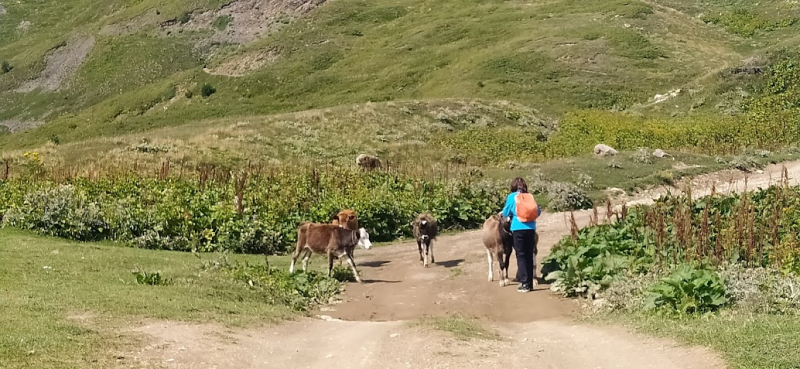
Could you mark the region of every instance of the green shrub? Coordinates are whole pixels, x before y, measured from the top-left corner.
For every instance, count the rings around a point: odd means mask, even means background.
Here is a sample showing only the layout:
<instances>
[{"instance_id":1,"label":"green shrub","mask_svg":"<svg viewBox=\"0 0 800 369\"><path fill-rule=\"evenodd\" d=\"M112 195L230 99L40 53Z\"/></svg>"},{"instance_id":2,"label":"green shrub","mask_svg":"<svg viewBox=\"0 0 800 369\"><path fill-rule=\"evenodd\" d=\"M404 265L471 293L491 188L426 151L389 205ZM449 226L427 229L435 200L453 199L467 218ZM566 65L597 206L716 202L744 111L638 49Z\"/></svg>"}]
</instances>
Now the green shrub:
<instances>
[{"instance_id":1,"label":"green shrub","mask_svg":"<svg viewBox=\"0 0 800 369\"><path fill-rule=\"evenodd\" d=\"M3 61L1 65L0 66L0 74L4 74L10 72L13 68L8 61Z\"/></svg>"},{"instance_id":2,"label":"green shrub","mask_svg":"<svg viewBox=\"0 0 800 369\"><path fill-rule=\"evenodd\" d=\"M656 178L662 183L669 186L675 185L676 181L676 177L673 171L669 170L663 170L656 173Z\"/></svg>"},{"instance_id":3,"label":"green shrub","mask_svg":"<svg viewBox=\"0 0 800 369\"><path fill-rule=\"evenodd\" d=\"M736 169L741 171L750 172L761 168L762 166L753 156L744 154L734 157L728 164L732 169Z\"/></svg>"},{"instance_id":4,"label":"green shrub","mask_svg":"<svg viewBox=\"0 0 800 369\"><path fill-rule=\"evenodd\" d=\"M85 193L70 185L61 185L56 187L46 188L35 188L30 192L25 194L21 203L4 205L8 209L3 217L3 225L33 230L45 234L83 241L94 241L106 238L109 233L109 227L105 220L100 207L97 203L89 201Z\"/></svg>"},{"instance_id":5,"label":"green shrub","mask_svg":"<svg viewBox=\"0 0 800 369\"><path fill-rule=\"evenodd\" d=\"M652 161L652 156L648 148L640 148L634 153L633 157L634 161L641 164L652 164L653 160Z\"/></svg>"},{"instance_id":6,"label":"green shrub","mask_svg":"<svg viewBox=\"0 0 800 369\"><path fill-rule=\"evenodd\" d=\"M634 216L629 220L613 224L581 229L576 240L566 238L556 245L543 263L542 272L546 280L553 281L550 289L568 296L576 296L593 297L606 288L619 276L626 272L642 272L650 269L653 262L652 250L648 248L643 233L633 233L632 229L642 229Z\"/></svg>"},{"instance_id":7,"label":"green shrub","mask_svg":"<svg viewBox=\"0 0 800 369\"><path fill-rule=\"evenodd\" d=\"M216 93L216 89L210 84L208 83L204 83L201 88L201 95L205 98L209 97L210 96L215 93Z\"/></svg>"},{"instance_id":8,"label":"green shrub","mask_svg":"<svg viewBox=\"0 0 800 369\"><path fill-rule=\"evenodd\" d=\"M785 314L800 314L800 274L785 274L773 268L746 268L738 264L731 264L723 266L720 273L724 280L731 301L738 310L750 313Z\"/></svg>"},{"instance_id":9,"label":"green shrub","mask_svg":"<svg viewBox=\"0 0 800 369\"><path fill-rule=\"evenodd\" d=\"M272 303L288 306L297 311L306 311L317 305L327 303L337 294L341 292L341 283L335 279L314 271L290 273L282 269L270 269L258 265L241 264L225 267L223 272L235 281L243 283L250 287L255 293L260 293Z\"/></svg>"},{"instance_id":10,"label":"green shrub","mask_svg":"<svg viewBox=\"0 0 800 369\"><path fill-rule=\"evenodd\" d=\"M164 285L168 285L172 284L172 279L166 279L161 276L160 272L153 272L149 273L141 271L134 271L133 273L135 276L137 284L141 284L155 286Z\"/></svg>"},{"instance_id":11,"label":"green shrub","mask_svg":"<svg viewBox=\"0 0 800 369\"><path fill-rule=\"evenodd\" d=\"M490 181L477 181L470 177L446 180L430 180L382 172L363 173L355 170L333 169L324 172L297 170L249 176L241 189L242 200L239 206L236 180L210 180L201 184L196 178L159 180L131 175L90 181L77 179L61 185L42 180L34 182L24 178L1 182L0 207L4 225L27 229L50 235L85 241L105 239L127 243L131 246L150 249L215 251L224 250L247 253L283 253L294 246L298 224L303 221L328 222L330 214L345 208L354 208L374 241L391 241L412 234L408 223L417 213L431 211L445 230L472 229L479 227L488 215L498 210L504 199L504 186Z\"/></svg>"},{"instance_id":12,"label":"green shrub","mask_svg":"<svg viewBox=\"0 0 800 369\"><path fill-rule=\"evenodd\" d=\"M188 23L192 18L192 13L190 12L184 12L176 19L181 25Z\"/></svg>"},{"instance_id":13,"label":"green shrub","mask_svg":"<svg viewBox=\"0 0 800 369\"><path fill-rule=\"evenodd\" d=\"M767 32L776 29L790 26L796 23L797 19L770 20L763 17L757 13L744 9L738 9L731 12L706 16L702 19L707 23L712 23L717 24L725 28L728 32L746 37L751 37L760 32Z\"/></svg>"},{"instance_id":14,"label":"green shrub","mask_svg":"<svg viewBox=\"0 0 800 369\"><path fill-rule=\"evenodd\" d=\"M547 193L549 201L548 207L552 210L557 211L562 211L579 210L592 208L593 202L589 196L579 187L573 184L564 182L550 182L547 187Z\"/></svg>"},{"instance_id":15,"label":"green shrub","mask_svg":"<svg viewBox=\"0 0 800 369\"><path fill-rule=\"evenodd\" d=\"M576 183L579 188L586 189L590 189L594 188L594 179L589 175L585 173L580 173L576 182Z\"/></svg>"},{"instance_id":16,"label":"green shrub","mask_svg":"<svg viewBox=\"0 0 800 369\"><path fill-rule=\"evenodd\" d=\"M223 15L214 19L211 26L221 31L224 31L233 20L233 19L234 18L229 15Z\"/></svg>"},{"instance_id":17,"label":"green shrub","mask_svg":"<svg viewBox=\"0 0 800 369\"><path fill-rule=\"evenodd\" d=\"M227 250L240 253L248 253L255 254L259 253L274 254L283 252L285 248L282 237L282 234L271 229L256 217L245 216L241 219L237 219L233 221L224 223L219 229L217 248L223 250Z\"/></svg>"},{"instance_id":18,"label":"green shrub","mask_svg":"<svg viewBox=\"0 0 800 369\"><path fill-rule=\"evenodd\" d=\"M615 52L621 56L632 59L647 60L661 58L666 56L665 52L659 47L650 42L648 38L637 31L630 29L614 29L608 31L607 38L607 42L614 48Z\"/></svg>"},{"instance_id":19,"label":"green shrub","mask_svg":"<svg viewBox=\"0 0 800 369\"><path fill-rule=\"evenodd\" d=\"M647 291L648 297L645 304L645 309L652 310L657 309L684 314L698 314L717 310L728 303L724 283L717 273L707 269L697 268L691 265L683 264L678 267L670 276L663 278Z\"/></svg>"}]
</instances>

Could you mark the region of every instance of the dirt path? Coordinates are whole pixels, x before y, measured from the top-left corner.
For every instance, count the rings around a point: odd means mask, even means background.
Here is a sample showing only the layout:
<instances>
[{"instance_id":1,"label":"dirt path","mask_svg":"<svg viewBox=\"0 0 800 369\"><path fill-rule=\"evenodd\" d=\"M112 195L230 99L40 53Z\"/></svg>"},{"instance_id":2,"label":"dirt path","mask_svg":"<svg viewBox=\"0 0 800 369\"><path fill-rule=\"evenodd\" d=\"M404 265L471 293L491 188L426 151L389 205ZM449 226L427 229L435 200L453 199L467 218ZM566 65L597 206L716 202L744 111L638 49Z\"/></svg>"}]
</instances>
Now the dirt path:
<instances>
[{"instance_id":1,"label":"dirt path","mask_svg":"<svg viewBox=\"0 0 800 369\"><path fill-rule=\"evenodd\" d=\"M137 362L176 368L326 368L333 365L354 368L481 368L488 367L533 368L725 368L718 356L707 350L639 336L619 329L577 325L571 321L578 313L577 303L554 296L542 285L533 293L519 294L514 286L500 287L497 282L488 282L486 254L475 231L441 238L435 248L436 264L426 269L420 265L415 245L404 243L358 252L356 257L365 285L348 284L342 303L322 308L317 314L321 319L305 319L272 327L243 331L231 331L215 325L190 325L173 322L154 322L136 330L153 336L153 344L134 355ZM454 314L478 316L490 330L500 333L501 339L460 341L445 333L412 326L406 323L427 316L450 316ZM709 194L714 183L719 194L763 187L779 179L784 166L767 167L764 172L747 176L741 172L729 171L697 177L692 182L694 195ZM570 233L565 213L543 214L538 223L540 235L540 261L560 238ZM666 192L668 188L656 188L635 198L620 199L618 203L646 203ZM785 165L793 184L800 176L800 161ZM575 212L579 227L588 224L592 211Z\"/></svg>"}]
</instances>

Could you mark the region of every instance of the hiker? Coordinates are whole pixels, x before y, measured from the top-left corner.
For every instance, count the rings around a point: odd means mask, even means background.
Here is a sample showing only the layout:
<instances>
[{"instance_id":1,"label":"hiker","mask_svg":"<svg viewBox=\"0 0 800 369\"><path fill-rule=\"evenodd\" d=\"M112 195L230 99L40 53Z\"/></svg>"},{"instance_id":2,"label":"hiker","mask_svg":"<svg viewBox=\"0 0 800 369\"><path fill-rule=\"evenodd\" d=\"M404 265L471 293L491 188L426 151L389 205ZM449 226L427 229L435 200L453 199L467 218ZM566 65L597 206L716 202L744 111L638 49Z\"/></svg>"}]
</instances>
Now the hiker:
<instances>
[{"instance_id":1,"label":"hiker","mask_svg":"<svg viewBox=\"0 0 800 369\"><path fill-rule=\"evenodd\" d=\"M541 209L532 195L528 192L528 188L524 179L518 177L511 182L510 189L502 214L505 217L511 217L511 229L518 270L517 274L519 285L518 292L529 292L533 290L535 279L535 260L538 237L536 231L536 220L541 213Z\"/></svg>"}]
</instances>

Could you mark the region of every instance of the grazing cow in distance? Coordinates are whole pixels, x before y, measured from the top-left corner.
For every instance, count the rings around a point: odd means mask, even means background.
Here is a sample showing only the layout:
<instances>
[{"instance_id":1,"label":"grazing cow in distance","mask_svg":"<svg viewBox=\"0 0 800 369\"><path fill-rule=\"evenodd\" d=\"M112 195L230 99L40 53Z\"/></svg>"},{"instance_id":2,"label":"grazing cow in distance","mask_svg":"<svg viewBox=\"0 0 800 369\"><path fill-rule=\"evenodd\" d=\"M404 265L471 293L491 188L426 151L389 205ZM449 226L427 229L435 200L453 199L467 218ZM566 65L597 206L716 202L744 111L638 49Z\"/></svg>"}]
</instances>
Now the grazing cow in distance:
<instances>
[{"instance_id":1,"label":"grazing cow in distance","mask_svg":"<svg viewBox=\"0 0 800 369\"><path fill-rule=\"evenodd\" d=\"M332 224L320 224L307 222L301 223L298 229L298 239L296 249L292 256L292 260L289 271L293 274L296 261L303 252L303 271L307 270L308 260L313 253L328 255L328 276L332 276L333 259L344 257L348 262L357 281L363 283L356 269L353 257L353 251L358 244L368 250L372 245L369 239L369 235L365 229L352 230Z\"/></svg>"},{"instance_id":2,"label":"grazing cow in distance","mask_svg":"<svg viewBox=\"0 0 800 369\"><path fill-rule=\"evenodd\" d=\"M496 258L500 267L500 286L505 286L509 284L508 271L510 257L513 246L513 238L510 229L510 223L508 219L498 214L494 214L484 222L482 230L482 240L487 250L489 270L488 271L488 281L493 281L493 269L494 259Z\"/></svg>"},{"instance_id":3,"label":"grazing cow in distance","mask_svg":"<svg viewBox=\"0 0 800 369\"><path fill-rule=\"evenodd\" d=\"M360 154L356 159L356 164L364 170L369 170L380 169L382 166L381 160L377 157L365 154Z\"/></svg>"},{"instance_id":4,"label":"grazing cow in distance","mask_svg":"<svg viewBox=\"0 0 800 369\"><path fill-rule=\"evenodd\" d=\"M433 246L433 242L438 235L438 226L434 217L429 213L423 213L416 217L412 224L413 228L413 234L418 245L420 255L420 259L423 263L424 267L428 267L428 256L430 256L430 263L434 263Z\"/></svg>"}]
</instances>

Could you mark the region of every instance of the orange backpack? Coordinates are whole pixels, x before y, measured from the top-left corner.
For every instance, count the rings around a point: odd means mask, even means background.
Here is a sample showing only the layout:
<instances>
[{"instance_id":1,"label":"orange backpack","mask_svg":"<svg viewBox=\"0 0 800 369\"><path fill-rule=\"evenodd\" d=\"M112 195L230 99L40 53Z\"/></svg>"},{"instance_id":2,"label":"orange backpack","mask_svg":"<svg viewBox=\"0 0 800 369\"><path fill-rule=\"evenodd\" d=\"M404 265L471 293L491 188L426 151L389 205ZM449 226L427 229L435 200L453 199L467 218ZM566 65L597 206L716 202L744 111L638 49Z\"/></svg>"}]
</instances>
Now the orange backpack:
<instances>
[{"instance_id":1,"label":"orange backpack","mask_svg":"<svg viewBox=\"0 0 800 369\"><path fill-rule=\"evenodd\" d=\"M534 221L538 218L539 214L539 210L538 205L535 199L532 194L526 193L520 193L515 196L516 210L516 215L519 221L525 223Z\"/></svg>"}]
</instances>

